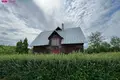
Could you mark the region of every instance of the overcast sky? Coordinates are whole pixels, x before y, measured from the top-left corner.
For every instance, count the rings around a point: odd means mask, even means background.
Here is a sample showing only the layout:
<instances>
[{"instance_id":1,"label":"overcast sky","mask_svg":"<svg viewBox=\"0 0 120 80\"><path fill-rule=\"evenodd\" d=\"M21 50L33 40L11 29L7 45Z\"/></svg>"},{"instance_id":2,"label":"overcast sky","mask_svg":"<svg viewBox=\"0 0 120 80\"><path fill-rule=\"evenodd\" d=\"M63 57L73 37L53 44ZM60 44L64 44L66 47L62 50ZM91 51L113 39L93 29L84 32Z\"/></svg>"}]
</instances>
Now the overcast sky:
<instances>
[{"instance_id":1,"label":"overcast sky","mask_svg":"<svg viewBox=\"0 0 120 80\"><path fill-rule=\"evenodd\" d=\"M61 22L65 24L65 28L77 27L81 27L86 37L92 32L98 31L102 32L102 36L103 34L107 40L113 36L117 36L120 37L120 0L16 0L16 2L14 3L10 3L2 4L4 3L0 2L0 44L12 45L16 45L14 44L21 39L24 39L26 36L28 39L30 44L38 34L42 31L46 30L50 30L54 29L58 26L62 27L61 26Z\"/></svg>"}]
</instances>

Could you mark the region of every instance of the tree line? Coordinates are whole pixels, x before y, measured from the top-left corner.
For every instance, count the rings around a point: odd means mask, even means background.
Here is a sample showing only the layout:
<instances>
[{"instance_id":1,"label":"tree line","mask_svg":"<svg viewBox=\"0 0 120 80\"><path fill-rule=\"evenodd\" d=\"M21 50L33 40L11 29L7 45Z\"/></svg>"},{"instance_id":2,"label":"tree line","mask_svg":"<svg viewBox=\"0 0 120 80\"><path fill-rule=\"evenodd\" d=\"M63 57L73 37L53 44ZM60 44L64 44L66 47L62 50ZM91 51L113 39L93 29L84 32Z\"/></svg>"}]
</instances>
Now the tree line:
<instances>
[{"instance_id":1,"label":"tree line","mask_svg":"<svg viewBox=\"0 0 120 80\"><path fill-rule=\"evenodd\" d=\"M89 43L89 45L87 49L84 51L87 53L94 53L107 52L119 52L120 50L120 38L116 36L112 37L110 41L104 41L104 37L102 36L100 32L96 32L94 33L90 33L92 34L88 37L89 41L88 39Z\"/></svg>"}]
</instances>

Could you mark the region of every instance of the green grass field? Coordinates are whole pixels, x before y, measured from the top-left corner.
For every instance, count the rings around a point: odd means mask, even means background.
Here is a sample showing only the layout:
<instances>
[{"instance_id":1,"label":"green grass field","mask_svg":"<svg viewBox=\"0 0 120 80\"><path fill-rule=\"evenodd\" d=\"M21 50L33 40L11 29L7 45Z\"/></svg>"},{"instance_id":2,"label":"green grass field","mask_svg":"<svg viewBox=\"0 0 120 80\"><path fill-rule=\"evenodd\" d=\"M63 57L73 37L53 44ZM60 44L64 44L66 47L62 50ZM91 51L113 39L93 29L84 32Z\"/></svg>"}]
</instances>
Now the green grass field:
<instances>
[{"instance_id":1,"label":"green grass field","mask_svg":"<svg viewBox=\"0 0 120 80\"><path fill-rule=\"evenodd\" d=\"M120 52L116 52L112 53L113 52L109 53L105 53L93 54L77 53L74 53L66 55L64 54L36 54L38 55L32 54L16 54L6 55L8 54L4 55L0 55L0 61L5 60L17 59L20 60L34 60L32 59L37 60L116 60L120 59Z\"/></svg>"},{"instance_id":2,"label":"green grass field","mask_svg":"<svg viewBox=\"0 0 120 80\"><path fill-rule=\"evenodd\" d=\"M51 54L42 54L38 55L30 54L22 54L0 55L0 80L120 80L120 52L116 53L107 53L91 54L75 53L66 55L62 54L57 55Z\"/></svg>"}]
</instances>

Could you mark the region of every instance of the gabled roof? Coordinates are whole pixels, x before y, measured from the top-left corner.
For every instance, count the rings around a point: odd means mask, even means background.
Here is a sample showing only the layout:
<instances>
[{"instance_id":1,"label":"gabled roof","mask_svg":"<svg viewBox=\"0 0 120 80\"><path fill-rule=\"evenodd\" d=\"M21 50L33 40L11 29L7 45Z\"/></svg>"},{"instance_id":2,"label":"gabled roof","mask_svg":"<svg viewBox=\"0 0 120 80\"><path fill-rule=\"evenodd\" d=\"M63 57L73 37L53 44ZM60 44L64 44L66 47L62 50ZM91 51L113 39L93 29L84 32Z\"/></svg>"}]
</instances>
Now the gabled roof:
<instances>
[{"instance_id":1,"label":"gabled roof","mask_svg":"<svg viewBox=\"0 0 120 80\"><path fill-rule=\"evenodd\" d=\"M63 37L61 44L72 44L85 43L86 41L85 37L80 27L74 27L76 28L71 28L65 29L61 31L57 30L59 31L55 31L62 37ZM43 31L45 32L41 32L32 43L31 46L36 46L49 45L49 41L48 37L54 32L52 31Z\"/></svg>"},{"instance_id":2,"label":"gabled roof","mask_svg":"<svg viewBox=\"0 0 120 80\"><path fill-rule=\"evenodd\" d=\"M49 39L55 34L57 34L60 38L64 38L60 36L61 35L57 33L59 32L53 31L52 34L47 38Z\"/></svg>"},{"instance_id":3,"label":"gabled roof","mask_svg":"<svg viewBox=\"0 0 120 80\"><path fill-rule=\"evenodd\" d=\"M61 30L62 30L59 26L58 28L57 26L56 31Z\"/></svg>"}]
</instances>

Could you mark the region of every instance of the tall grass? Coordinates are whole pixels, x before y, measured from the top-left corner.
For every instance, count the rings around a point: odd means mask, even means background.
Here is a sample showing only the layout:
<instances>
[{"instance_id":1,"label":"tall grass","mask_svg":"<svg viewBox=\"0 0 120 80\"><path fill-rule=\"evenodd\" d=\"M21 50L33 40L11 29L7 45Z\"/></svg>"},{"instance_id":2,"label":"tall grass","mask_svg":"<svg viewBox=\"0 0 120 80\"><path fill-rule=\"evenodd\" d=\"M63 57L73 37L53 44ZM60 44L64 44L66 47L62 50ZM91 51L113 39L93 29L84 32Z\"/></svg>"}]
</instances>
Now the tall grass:
<instances>
[{"instance_id":1,"label":"tall grass","mask_svg":"<svg viewBox=\"0 0 120 80\"><path fill-rule=\"evenodd\" d=\"M0 80L120 80L120 53L109 53L91 54L74 53L66 55L62 54L57 55L53 54L42 54L38 55L32 54L22 54L4 55L0 55Z\"/></svg>"},{"instance_id":2,"label":"tall grass","mask_svg":"<svg viewBox=\"0 0 120 80\"><path fill-rule=\"evenodd\" d=\"M17 59L20 60L33 60L31 59L36 60L119 60L120 58L120 52L115 52L117 53L113 52L115 53L107 53L93 54L78 53L66 54L68 55L64 54L13 54L9 55L9 54L4 55L0 55L0 61L5 60Z\"/></svg>"}]
</instances>

